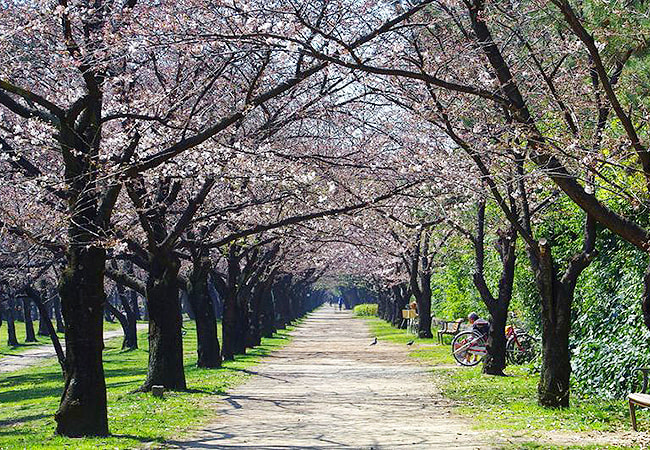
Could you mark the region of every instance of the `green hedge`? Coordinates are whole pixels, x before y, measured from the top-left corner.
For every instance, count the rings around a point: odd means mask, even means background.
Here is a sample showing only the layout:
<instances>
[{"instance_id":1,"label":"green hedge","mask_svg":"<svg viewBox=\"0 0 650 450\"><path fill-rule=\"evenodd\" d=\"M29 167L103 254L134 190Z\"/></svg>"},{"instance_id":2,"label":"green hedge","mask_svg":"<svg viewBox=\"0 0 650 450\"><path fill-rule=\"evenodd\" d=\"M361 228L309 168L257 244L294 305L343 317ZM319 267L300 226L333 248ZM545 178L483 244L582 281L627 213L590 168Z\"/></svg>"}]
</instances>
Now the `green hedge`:
<instances>
[{"instance_id":1,"label":"green hedge","mask_svg":"<svg viewBox=\"0 0 650 450\"><path fill-rule=\"evenodd\" d=\"M355 306L353 310L356 316L378 316L378 304L360 304Z\"/></svg>"}]
</instances>

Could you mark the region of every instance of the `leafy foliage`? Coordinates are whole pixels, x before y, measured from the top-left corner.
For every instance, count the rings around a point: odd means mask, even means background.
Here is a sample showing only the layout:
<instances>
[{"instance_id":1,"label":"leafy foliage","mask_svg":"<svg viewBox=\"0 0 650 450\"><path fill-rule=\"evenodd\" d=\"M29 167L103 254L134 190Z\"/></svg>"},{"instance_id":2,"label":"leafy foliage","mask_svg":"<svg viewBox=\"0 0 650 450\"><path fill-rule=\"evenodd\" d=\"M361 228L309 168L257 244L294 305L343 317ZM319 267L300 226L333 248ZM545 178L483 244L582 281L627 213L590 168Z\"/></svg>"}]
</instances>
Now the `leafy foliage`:
<instances>
[{"instance_id":1,"label":"leafy foliage","mask_svg":"<svg viewBox=\"0 0 650 450\"><path fill-rule=\"evenodd\" d=\"M354 307L353 311L356 316L377 316L378 312L378 304L359 304Z\"/></svg>"}]
</instances>

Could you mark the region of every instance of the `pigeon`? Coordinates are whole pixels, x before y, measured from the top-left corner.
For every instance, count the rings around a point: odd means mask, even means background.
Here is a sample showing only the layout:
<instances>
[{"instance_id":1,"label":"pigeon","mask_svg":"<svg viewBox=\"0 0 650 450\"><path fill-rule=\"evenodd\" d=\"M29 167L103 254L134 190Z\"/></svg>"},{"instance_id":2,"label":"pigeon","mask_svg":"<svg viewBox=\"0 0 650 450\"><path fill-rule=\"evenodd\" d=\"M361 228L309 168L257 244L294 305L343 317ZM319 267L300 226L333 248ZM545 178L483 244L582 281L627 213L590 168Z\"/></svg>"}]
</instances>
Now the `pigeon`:
<instances>
[{"instance_id":1,"label":"pigeon","mask_svg":"<svg viewBox=\"0 0 650 450\"><path fill-rule=\"evenodd\" d=\"M371 344L369 344L370 346L375 345L376 345L378 341L376 336Z\"/></svg>"},{"instance_id":2,"label":"pigeon","mask_svg":"<svg viewBox=\"0 0 650 450\"><path fill-rule=\"evenodd\" d=\"M405 345L409 346L413 345L414 341L415 340L411 340Z\"/></svg>"}]
</instances>

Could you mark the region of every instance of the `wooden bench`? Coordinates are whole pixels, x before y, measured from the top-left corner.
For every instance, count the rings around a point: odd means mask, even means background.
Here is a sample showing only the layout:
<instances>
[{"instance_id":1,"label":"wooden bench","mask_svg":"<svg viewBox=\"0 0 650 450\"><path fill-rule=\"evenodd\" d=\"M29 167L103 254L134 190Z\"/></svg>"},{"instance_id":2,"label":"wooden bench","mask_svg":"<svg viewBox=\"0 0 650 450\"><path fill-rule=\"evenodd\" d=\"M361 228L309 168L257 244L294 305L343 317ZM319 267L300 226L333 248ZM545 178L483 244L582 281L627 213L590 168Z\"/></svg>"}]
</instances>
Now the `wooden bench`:
<instances>
[{"instance_id":1,"label":"wooden bench","mask_svg":"<svg viewBox=\"0 0 650 450\"><path fill-rule=\"evenodd\" d=\"M632 373L641 372L643 376L642 386L639 392L630 393L628 396L630 415L632 427L634 431L638 431L637 427L635 409L636 406L646 407L650 407L650 394L648 394L648 380L650 371L650 367L643 368L635 368Z\"/></svg>"},{"instance_id":2,"label":"wooden bench","mask_svg":"<svg viewBox=\"0 0 650 450\"><path fill-rule=\"evenodd\" d=\"M441 321L441 328L437 331L438 341L441 345L443 342L443 336L448 335L455 336L459 332L461 328L461 324L463 323L464 319L458 319L454 321Z\"/></svg>"}]
</instances>

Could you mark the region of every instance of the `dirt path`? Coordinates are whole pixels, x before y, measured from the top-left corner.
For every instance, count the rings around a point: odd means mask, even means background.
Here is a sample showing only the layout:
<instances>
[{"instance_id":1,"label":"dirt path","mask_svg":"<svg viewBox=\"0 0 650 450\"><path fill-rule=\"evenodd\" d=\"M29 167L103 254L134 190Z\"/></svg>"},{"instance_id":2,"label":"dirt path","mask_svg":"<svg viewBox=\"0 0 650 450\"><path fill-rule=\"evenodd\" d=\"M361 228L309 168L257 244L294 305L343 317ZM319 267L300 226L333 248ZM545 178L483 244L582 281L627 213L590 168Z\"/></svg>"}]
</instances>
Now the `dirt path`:
<instances>
[{"instance_id":1,"label":"dirt path","mask_svg":"<svg viewBox=\"0 0 650 450\"><path fill-rule=\"evenodd\" d=\"M372 339L365 321L353 318L352 312L341 312L325 307L310 315L296 331L292 343L269 358L256 369L257 376L233 391L220 408L215 423L198 432L190 441L173 443L183 448L212 449L282 449L303 448L318 449L351 448L379 449L492 448L484 433L473 431L466 421L452 416L449 404L434 391L425 367L406 357L406 348L383 342L370 346Z\"/></svg>"},{"instance_id":2,"label":"dirt path","mask_svg":"<svg viewBox=\"0 0 650 450\"><path fill-rule=\"evenodd\" d=\"M56 358L56 353L51 343L40 345L15 355L4 354L0 362L0 373L8 373L43 363L50 359ZM123 336L123 331L119 329L104 332L104 340ZM137 324L138 330L147 329L147 324ZM66 344L62 338L61 343L64 349Z\"/></svg>"}]
</instances>

